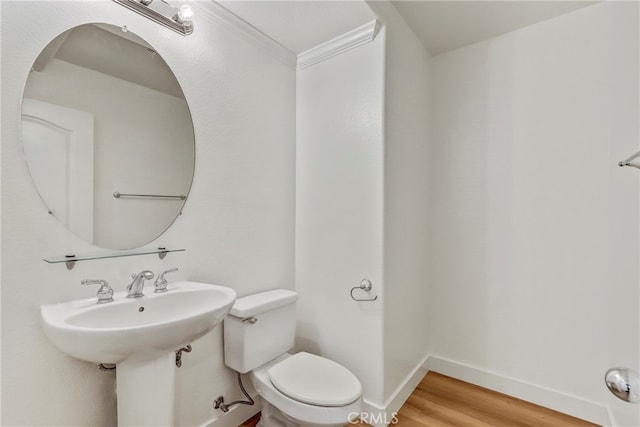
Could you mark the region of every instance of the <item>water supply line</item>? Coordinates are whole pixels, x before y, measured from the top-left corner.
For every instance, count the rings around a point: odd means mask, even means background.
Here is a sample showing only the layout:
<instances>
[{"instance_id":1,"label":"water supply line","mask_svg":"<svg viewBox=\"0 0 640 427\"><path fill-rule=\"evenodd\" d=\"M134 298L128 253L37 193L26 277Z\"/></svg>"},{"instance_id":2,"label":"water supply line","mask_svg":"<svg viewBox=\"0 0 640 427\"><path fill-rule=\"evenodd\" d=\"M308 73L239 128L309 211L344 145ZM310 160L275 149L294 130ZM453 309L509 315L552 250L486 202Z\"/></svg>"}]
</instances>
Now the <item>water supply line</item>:
<instances>
[{"instance_id":1,"label":"water supply line","mask_svg":"<svg viewBox=\"0 0 640 427\"><path fill-rule=\"evenodd\" d=\"M241 373L237 371L238 383L241 390L244 395L248 400L244 401L245 400L240 400L234 401L228 404L224 404L224 396L219 396L214 402L214 409L221 409L226 414L230 409L232 407L239 404L243 404L251 406L255 404L254 400L251 397L247 392L243 385L242 380Z\"/></svg>"}]
</instances>

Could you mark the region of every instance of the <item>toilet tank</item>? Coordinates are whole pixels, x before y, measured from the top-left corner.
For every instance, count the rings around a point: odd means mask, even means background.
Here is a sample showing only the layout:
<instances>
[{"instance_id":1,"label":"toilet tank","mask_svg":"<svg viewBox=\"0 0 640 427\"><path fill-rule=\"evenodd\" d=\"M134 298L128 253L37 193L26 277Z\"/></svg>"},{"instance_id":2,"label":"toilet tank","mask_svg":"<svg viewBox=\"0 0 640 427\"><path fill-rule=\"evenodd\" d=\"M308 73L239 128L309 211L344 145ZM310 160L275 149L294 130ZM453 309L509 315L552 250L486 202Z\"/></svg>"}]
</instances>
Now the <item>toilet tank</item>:
<instances>
[{"instance_id":1,"label":"toilet tank","mask_svg":"<svg viewBox=\"0 0 640 427\"><path fill-rule=\"evenodd\" d=\"M268 362L285 353L293 347L295 334L295 302L297 298L297 292L281 289L277 289L238 298L235 302L229 314L224 320L224 359L227 366L237 372L246 373Z\"/></svg>"}]
</instances>

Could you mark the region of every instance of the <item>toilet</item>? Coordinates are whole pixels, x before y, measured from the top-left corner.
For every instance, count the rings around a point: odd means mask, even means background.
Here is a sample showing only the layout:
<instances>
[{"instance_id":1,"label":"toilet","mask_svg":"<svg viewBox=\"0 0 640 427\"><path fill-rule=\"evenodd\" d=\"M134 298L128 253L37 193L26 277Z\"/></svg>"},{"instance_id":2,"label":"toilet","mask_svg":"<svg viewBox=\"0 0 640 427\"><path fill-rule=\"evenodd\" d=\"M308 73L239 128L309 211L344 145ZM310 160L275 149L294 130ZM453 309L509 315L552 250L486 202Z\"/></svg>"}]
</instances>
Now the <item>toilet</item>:
<instances>
[{"instance_id":1,"label":"toilet","mask_svg":"<svg viewBox=\"0 0 640 427\"><path fill-rule=\"evenodd\" d=\"M255 389L263 399L262 417L258 427L294 427L343 426L359 416L362 410L362 386L356 376L346 368L331 360L305 352L293 354L287 353L294 346L295 326L295 304L298 293L288 290L278 289L259 293L237 299L229 314L224 321L224 354L225 364L236 372L243 373L251 372L250 377Z\"/></svg>"}]
</instances>

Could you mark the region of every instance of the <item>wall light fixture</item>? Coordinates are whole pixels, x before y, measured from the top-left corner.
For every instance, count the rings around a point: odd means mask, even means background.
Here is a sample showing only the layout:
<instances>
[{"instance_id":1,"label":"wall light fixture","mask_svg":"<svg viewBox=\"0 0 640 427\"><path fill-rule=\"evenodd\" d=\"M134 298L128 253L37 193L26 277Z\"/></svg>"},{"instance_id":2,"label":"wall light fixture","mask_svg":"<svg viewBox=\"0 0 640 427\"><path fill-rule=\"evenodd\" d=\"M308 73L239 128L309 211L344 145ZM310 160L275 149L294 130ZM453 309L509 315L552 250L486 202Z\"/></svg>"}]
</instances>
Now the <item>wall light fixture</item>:
<instances>
[{"instance_id":1,"label":"wall light fixture","mask_svg":"<svg viewBox=\"0 0 640 427\"><path fill-rule=\"evenodd\" d=\"M192 21L194 13L192 7L185 4L178 8L176 8L163 0L113 0L113 1L166 27L183 35L187 35L193 33L193 23Z\"/></svg>"}]
</instances>

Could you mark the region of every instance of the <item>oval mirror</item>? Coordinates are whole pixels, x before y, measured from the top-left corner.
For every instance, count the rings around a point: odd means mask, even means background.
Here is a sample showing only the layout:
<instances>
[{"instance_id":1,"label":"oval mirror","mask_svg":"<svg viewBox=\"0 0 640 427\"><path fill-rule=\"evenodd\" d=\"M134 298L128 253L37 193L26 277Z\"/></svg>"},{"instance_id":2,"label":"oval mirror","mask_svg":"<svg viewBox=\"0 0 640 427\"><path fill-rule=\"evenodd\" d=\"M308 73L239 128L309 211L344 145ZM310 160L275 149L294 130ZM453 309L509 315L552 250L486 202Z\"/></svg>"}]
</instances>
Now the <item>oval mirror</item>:
<instances>
[{"instance_id":1,"label":"oval mirror","mask_svg":"<svg viewBox=\"0 0 640 427\"><path fill-rule=\"evenodd\" d=\"M118 27L106 24L87 24L70 29L49 43L35 61L25 86L22 110L22 139L28 167L40 195L51 213L71 231L88 242L100 247L114 249L128 249L141 246L155 239L169 227L180 213L193 179L195 156L194 134L190 112L182 90L171 69L151 46L139 37Z\"/></svg>"}]
</instances>

